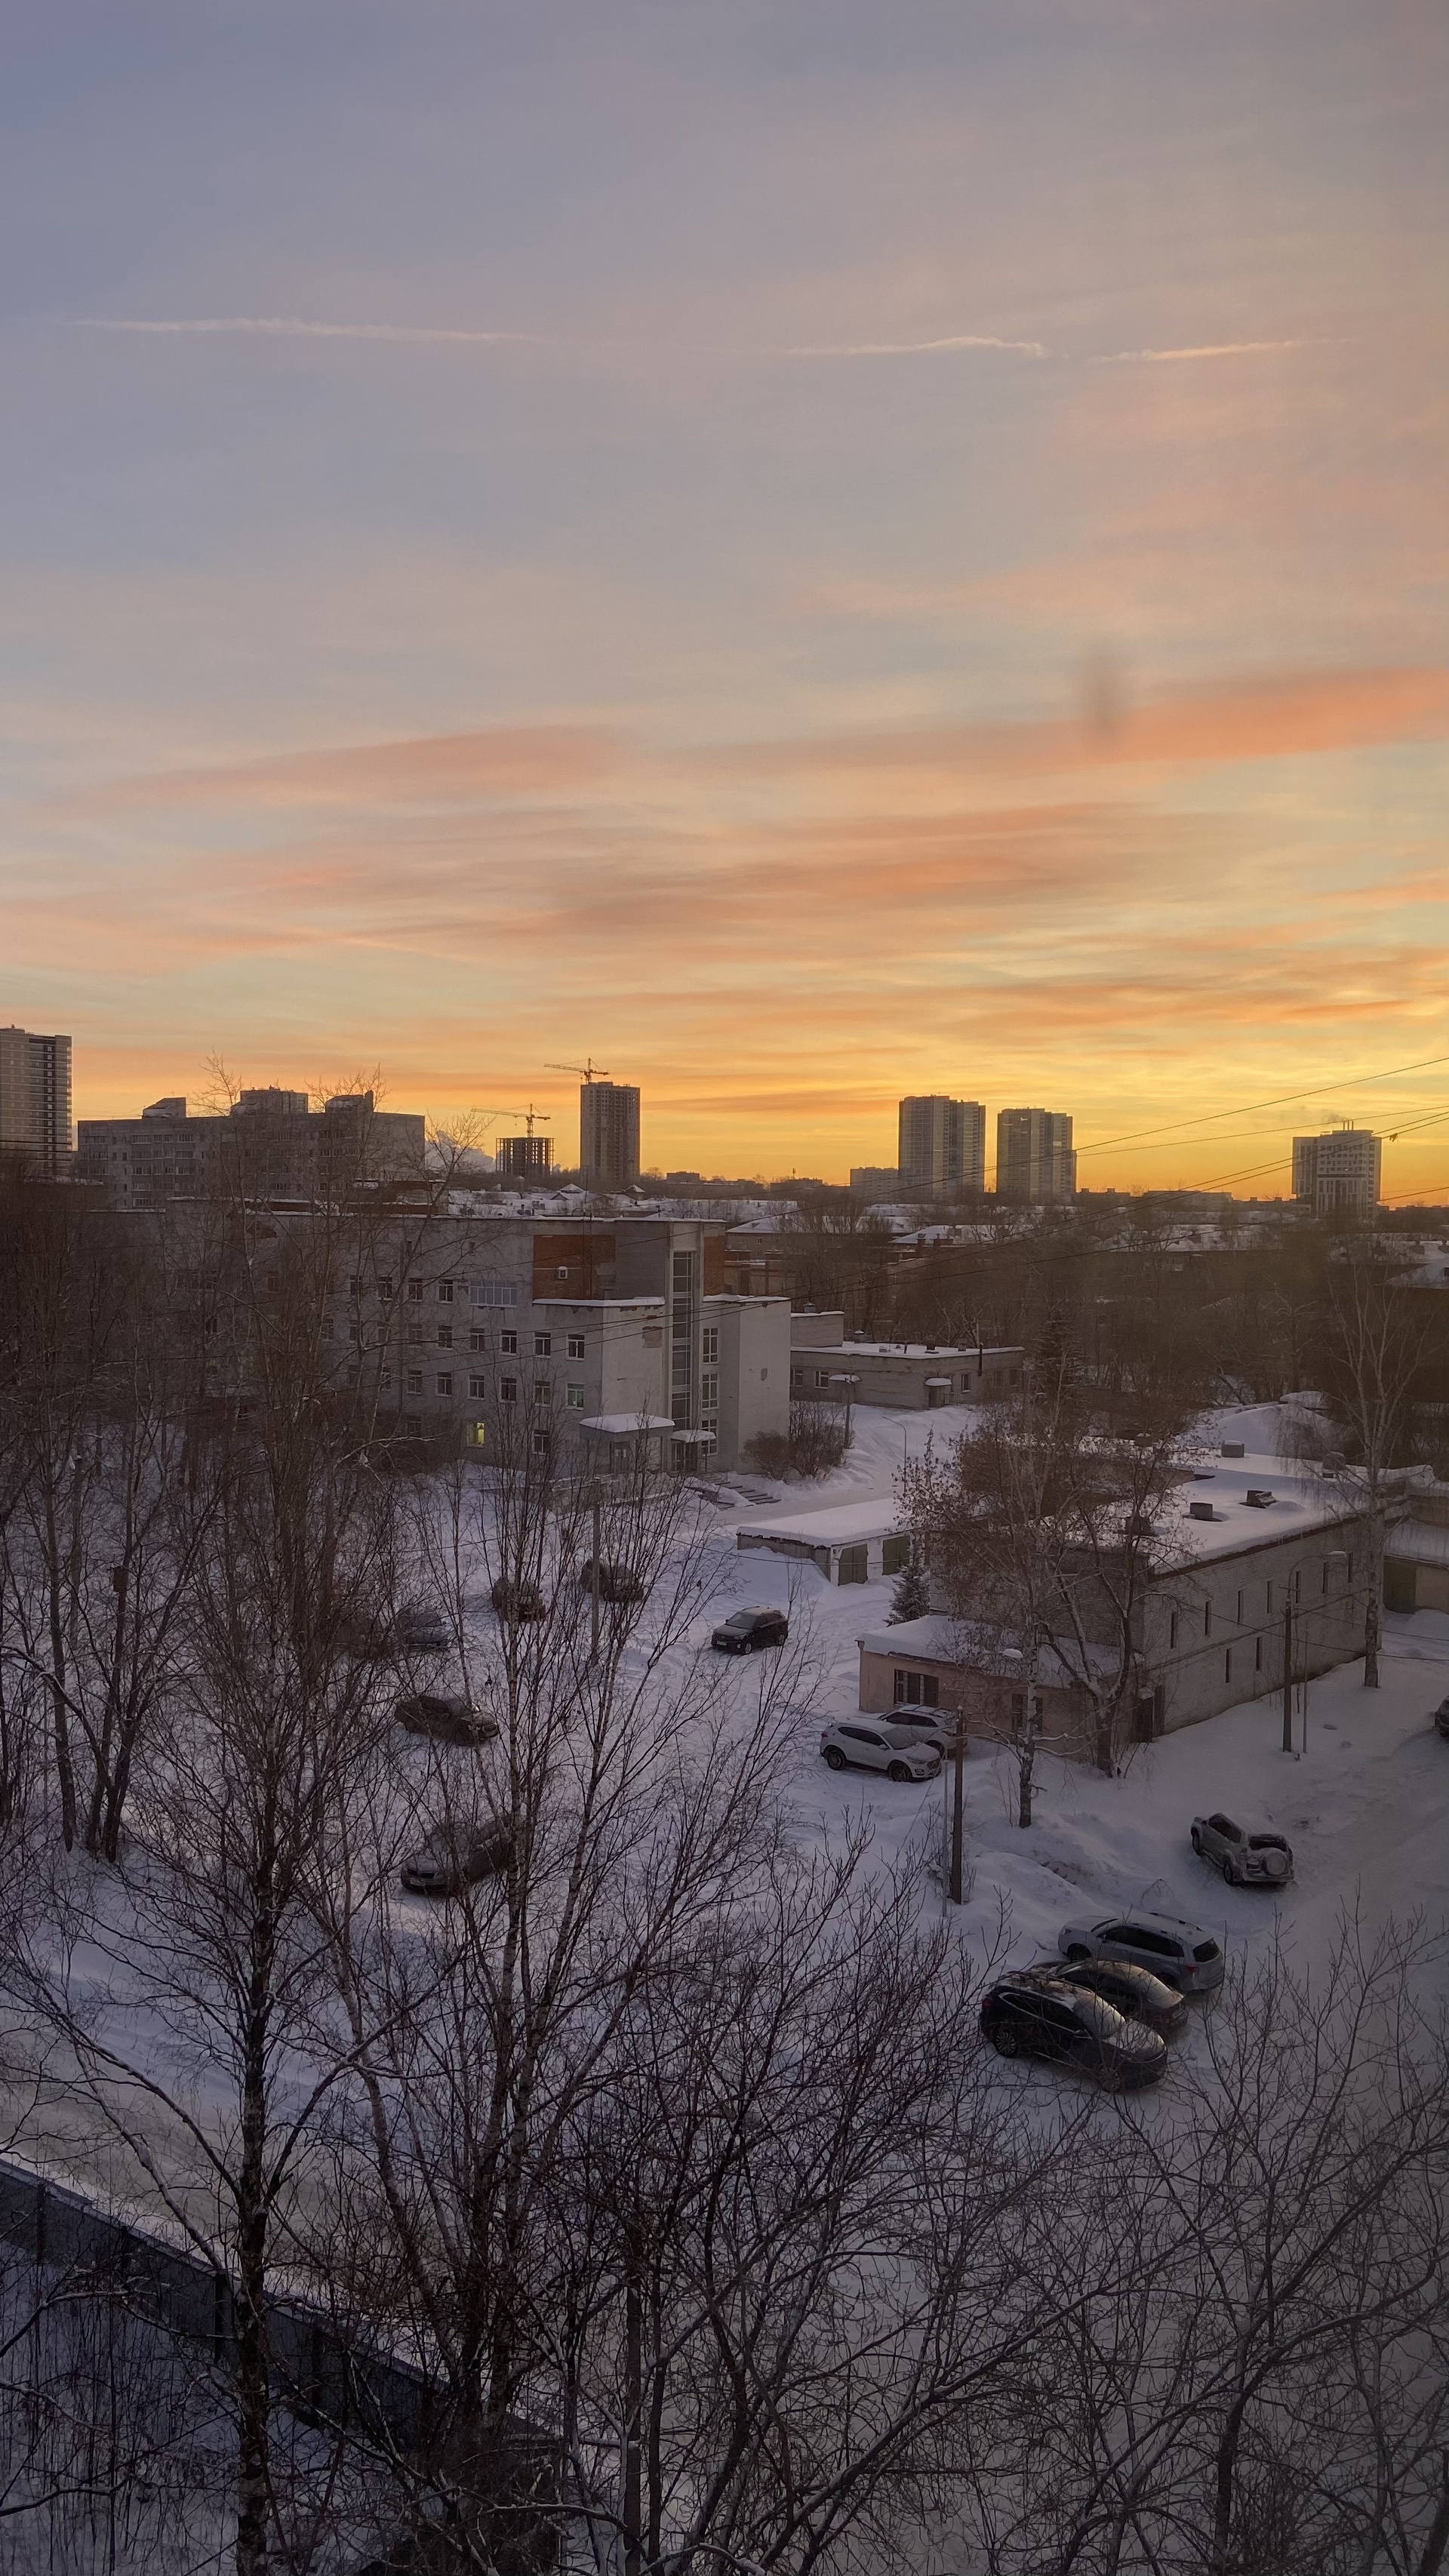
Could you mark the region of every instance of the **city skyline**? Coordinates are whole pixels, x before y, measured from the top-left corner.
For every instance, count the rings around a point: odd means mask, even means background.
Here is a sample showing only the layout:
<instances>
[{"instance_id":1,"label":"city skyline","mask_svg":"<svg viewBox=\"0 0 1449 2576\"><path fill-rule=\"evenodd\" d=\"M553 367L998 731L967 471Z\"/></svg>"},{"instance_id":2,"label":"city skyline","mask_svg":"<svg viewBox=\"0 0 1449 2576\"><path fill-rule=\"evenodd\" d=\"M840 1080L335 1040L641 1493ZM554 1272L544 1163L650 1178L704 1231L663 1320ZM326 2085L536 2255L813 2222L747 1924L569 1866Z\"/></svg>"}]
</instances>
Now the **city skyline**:
<instances>
[{"instance_id":1,"label":"city skyline","mask_svg":"<svg viewBox=\"0 0 1449 2576\"><path fill-rule=\"evenodd\" d=\"M236 24L149 0L99 84L69 0L20 40L5 102L0 202L28 255L0 283L6 510L0 839L9 1015L77 1032L77 1110L97 1116L202 1084L213 1054L261 1081L386 1066L392 1095L447 1121L477 1101L570 1099L539 1070L587 1042L644 1088L659 1165L820 1172L891 1159L902 1094L1071 1100L1084 1184L1203 1184L1289 1156L1301 1105L1168 1144L1106 1140L1314 1088L1313 1123L1349 1116L1394 1133L1390 1195L1449 1195L1449 1123L1433 1128L1449 1048L1449 933L1442 837L1449 688L1443 606L1442 47L1428 0L1194 2L1167 18L1122 0L1049 15L1002 0L874 13L853 0L665 18L650 8L351 12L343 50L324 0Z\"/></svg>"}]
</instances>

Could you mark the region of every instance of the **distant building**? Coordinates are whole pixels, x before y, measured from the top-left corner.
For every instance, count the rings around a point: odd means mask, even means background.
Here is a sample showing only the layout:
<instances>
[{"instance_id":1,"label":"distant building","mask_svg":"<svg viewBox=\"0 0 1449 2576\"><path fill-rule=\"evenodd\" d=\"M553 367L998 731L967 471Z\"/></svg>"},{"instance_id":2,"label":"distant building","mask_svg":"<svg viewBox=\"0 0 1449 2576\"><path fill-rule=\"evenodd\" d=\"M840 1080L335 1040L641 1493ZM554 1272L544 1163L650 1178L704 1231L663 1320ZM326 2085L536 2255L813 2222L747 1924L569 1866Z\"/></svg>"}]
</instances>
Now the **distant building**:
<instances>
[{"instance_id":1,"label":"distant building","mask_svg":"<svg viewBox=\"0 0 1449 2576\"><path fill-rule=\"evenodd\" d=\"M1320 1135L1293 1138L1293 1198L1316 1217L1372 1213L1380 1201L1382 1140L1371 1131L1347 1127Z\"/></svg>"},{"instance_id":2,"label":"distant building","mask_svg":"<svg viewBox=\"0 0 1449 2576\"><path fill-rule=\"evenodd\" d=\"M502 1138L499 1142L495 1167L499 1176L524 1188L546 1186L552 1171L552 1141L550 1137L527 1134Z\"/></svg>"},{"instance_id":3,"label":"distant building","mask_svg":"<svg viewBox=\"0 0 1449 2576\"><path fill-rule=\"evenodd\" d=\"M899 1103L898 1120L900 1185L904 1193L937 1194L962 1190L980 1192L985 1188L985 1109L982 1104L939 1095L909 1096Z\"/></svg>"},{"instance_id":4,"label":"distant building","mask_svg":"<svg viewBox=\"0 0 1449 2576\"><path fill-rule=\"evenodd\" d=\"M1070 1116L1035 1108L1010 1108L997 1114L996 1196L1021 1203L1048 1204L1070 1201L1076 1192L1076 1157L1072 1144L1073 1122Z\"/></svg>"},{"instance_id":5,"label":"distant building","mask_svg":"<svg viewBox=\"0 0 1449 2576\"><path fill-rule=\"evenodd\" d=\"M307 1093L268 1087L244 1090L228 1113L190 1116L185 1096L168 1096L147 1107L139 1118L78 1122L77 1169L81 1177L102 1184L112 1205L132 1209L162 1205L169 1199L215 1193L252 1199L337 1200L363 1183L407 1178L423 1171L426 1124L422 1114L377 1110L372 1092L336 1096L312 1113Z\"/></svg>"},{"instance_id":6,"label":"distant building","mask_svg":"<svg viewBox=\"0 0 1449 2576\"><path fill-rule=\"evenodd\" d=\"M71 1102L71 1038L67 1035L37 1035L13 1026L0 1029L0 1153L19 1154L29 1170L52 1179L70 1168L72 1145Z\"/></svg>"},{"instance_id":7,"label":"distant building","mask_svg":"<svg viewBox=\"0 0 1449 2576\"><path fill-rule=\"evenodd\" d=\"M585 1080L580 1092L580 1178L584 1187L596 1193L619 1193L630 1189L640 1177L640 1089L603 1080Z\"/></svg>"},{"instance_id":8,"label":"distant building","mask_svg":"<svg viewBox=\"0 0 1449 2576\"><path fill-rule=\"evenodd\" d=\"M848 1185L854 1194L871 1203L894 1200L900 1195L902 1176L899 1167L851 1167Z\"/></svg>"}]
</instances>

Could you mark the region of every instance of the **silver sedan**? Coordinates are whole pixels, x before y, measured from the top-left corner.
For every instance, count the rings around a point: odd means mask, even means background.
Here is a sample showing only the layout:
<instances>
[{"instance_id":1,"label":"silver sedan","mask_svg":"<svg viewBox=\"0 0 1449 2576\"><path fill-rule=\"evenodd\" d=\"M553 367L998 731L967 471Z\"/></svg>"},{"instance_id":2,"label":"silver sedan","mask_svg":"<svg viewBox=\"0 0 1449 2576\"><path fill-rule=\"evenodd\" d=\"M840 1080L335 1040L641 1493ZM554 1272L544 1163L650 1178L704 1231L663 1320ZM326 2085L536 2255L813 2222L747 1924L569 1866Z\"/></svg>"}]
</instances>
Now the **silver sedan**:
<instances>
[{"instance_id":1,"label":"silver sedan","mask_svg":"<svg viewBox=\"0 0 1449 2576\"><path fill-rule=\"evenodd\" d=\"M1193 1819L1190 1836L1194 1851L1217 1866L1228 1884L1284 1885L1293 1878L1293 1853L1285 1837L1268 1830L1250 1830L1220 1811Z\"/></svg>"}]
</instances>

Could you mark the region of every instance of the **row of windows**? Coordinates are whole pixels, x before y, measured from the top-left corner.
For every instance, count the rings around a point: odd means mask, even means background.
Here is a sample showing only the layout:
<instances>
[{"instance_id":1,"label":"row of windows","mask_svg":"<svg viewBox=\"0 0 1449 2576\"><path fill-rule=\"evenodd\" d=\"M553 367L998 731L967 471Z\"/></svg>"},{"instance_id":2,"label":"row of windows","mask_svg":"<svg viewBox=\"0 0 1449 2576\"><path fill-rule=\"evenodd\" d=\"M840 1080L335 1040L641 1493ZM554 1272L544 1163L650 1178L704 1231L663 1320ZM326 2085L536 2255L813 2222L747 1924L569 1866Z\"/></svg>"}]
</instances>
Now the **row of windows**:
<instances>
[{"instance_id":1,"label":"row of windows","mask_svg":"<svg viewBox=\"0 0 1449 2576\"><path fill-rule=\"evenodd\" d=\"M504 1329L497 1334L497 1350L504 1356L519 1356L520 1337L517 1331ZM586 1339L581 1333L566 1336L566 1355L570 1360L581 1361L586 1357ZM536 1332L532 1337L533 1356L550 1357L553 1351L553 1335L548 1332ZM469 1328L466 1345L471 1353L483 1353L489 1349L489 1336L481 1329ZM452 1325L440 1325L433 1329L433 1343L438 1348L451 1349L455 1343ZM407 1338L411 1346L423 1345L428 1335L422 1325L409 1326Z\"/></svg>"},{"instance_id":2,"label":"row of windows","mask_svg":"<svg viewBox=\"0 0 1449 2576\"><path fill-rule=\"evenodd\" d=\"M511 1308L519 1303L519 1290L516 1282L480 1281L466 1285L466 1298L474 1307ZM416 1279L407 1281L406 1294L409 1303L423 1303L431 1286L433 1302L449 1306L463 1300L464 1284L450 1279L439 1279L429 1283ZM370 1284L381 1302L391 1302L395 1292L395 1282L390 1278L379 1278ZM368 1292L369 1282L359 1274L348 1278L348 1294L357 1299Z\"/></svg>"},{"instance_id":3,"label":"row of windows","mask_svg":"<svg viewBox=\"0 0 1449 2576\"><path fill-rule=\"evenodd\" d=\"M1351 1553L1346 1553L1346 1563L1321 1562L1319 1596L1327 1598L1335 1580L1340 1579L1344 1595L1352 1591L1353 1561ZM1268 1579L1264 1585L1264 1614L1271 1617L1285 1606L1281 1586ZM1202 1608L1202 1636L1208 1640L1213 1634L1214 1604L1207 1599ZM1235 1595L1235 1625L1245 1625L1247 1594L1241 1586ZM1182 1613L1172 1610L1169 1621L1169 1648L1175 1648L1178 1644ZM1304 1595L1303 1568L1293 1571L1292 1596L1295 1606L1302 1603ZM1261 1640L1257 1662L1261 1668Z\"/></svg>"},{"instance_id":4,"label":"row of windows","mask_svg":"<svg viewBox=\"0 0 1449 2576\"><path fill-rule=\"evenodd\" d=\"M423 1436L424 1427L423 1416L416 1414L403 1414L402 1419L402 1430L405 1437L419 1439ZM550 1436L545 1428L536 1428L532 1435L533 1454L543 1456L548 1453ZM484 1425L471 1425L466 1427L466 1436L471 1445L482 1447L484 1443Z\"/></svg>"},{"instance_id":5,"label":"row of windows","mask_svg":"<svg viewBox=\"0 0 1449 2576\"><path fill-rule=\"evenodd\" d=\"M499 1401L511 1405L519 1401L520 1379L507 1374L498 1380ZM552 1405L556 1393L551 1379L538 1379L533 1382L532 1403L542 1406ZM582 1383L568 1382L564 1389L566 1409L582 1412L585 1404L585 1389ZM454 1392L454 1372L448 1370L435 1372L432 1391L439 1397L451 1397ZM467 1392L471 1400L482 1400L489 1392L488 1382L482 1374L468 1374ZM405 1377L406 1392L419 1396L424 1390L424 1371L410 1368Z\"/></svg>"}]
</instances>

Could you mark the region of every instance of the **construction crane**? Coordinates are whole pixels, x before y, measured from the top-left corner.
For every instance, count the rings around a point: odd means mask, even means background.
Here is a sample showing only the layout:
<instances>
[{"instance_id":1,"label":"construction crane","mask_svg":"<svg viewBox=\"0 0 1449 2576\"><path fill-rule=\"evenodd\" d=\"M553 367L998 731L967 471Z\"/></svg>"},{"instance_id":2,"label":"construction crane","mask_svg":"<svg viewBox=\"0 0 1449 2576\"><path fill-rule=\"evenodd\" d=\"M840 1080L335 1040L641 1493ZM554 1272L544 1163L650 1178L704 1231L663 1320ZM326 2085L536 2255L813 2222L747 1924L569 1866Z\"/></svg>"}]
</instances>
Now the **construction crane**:
<instances>
[{"instance_id":1,"label":"construction crane","mask_svg":"<svg viewBox=\"0 0 1449 2576\"><path fill-rule=\"evenodd\" d=\"M550 1061L546 1069L566 1070L581 1076L586 1084L591 1084L596 1080L607 1078L608 1069L595 1067L590 1060L583 1066Z\"/></svg>"},{"instance_id":2,"label":"construction crane","mask_svg":"<svg viewBox=\"0 0 1449 2576\"><path fill-rule=\"evenodd\" d=\"M525 1121L526 1135L532 1139L537 1118L549 1114L538 1111L531 1102L526 1110L509 1106L501 1107L489 1107L481 1110L477 1113L491 1124L502 1118Z\"/></svg>"}]
</instances>

